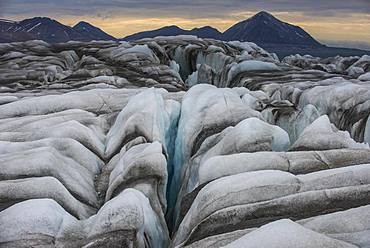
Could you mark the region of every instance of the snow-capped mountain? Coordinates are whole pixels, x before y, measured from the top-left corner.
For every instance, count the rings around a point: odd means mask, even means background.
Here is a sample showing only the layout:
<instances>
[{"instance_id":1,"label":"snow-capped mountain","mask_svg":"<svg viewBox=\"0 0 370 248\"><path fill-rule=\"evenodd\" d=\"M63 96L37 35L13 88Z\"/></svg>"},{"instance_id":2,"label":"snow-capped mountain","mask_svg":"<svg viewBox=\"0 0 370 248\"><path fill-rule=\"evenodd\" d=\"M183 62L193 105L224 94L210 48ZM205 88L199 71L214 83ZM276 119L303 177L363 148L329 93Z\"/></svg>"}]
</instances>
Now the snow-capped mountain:
<instances>
[{"instance_id":1,"label":"snow-capped mountain","mask_svg":"<svg viewBox=\"0 0 370 248\"><path fill-rule=\"evenodd\" d=\"M34 39L34 36L32 34L25 32L13 32L15 31L11 28L19 24L18 23L14 21L4 19L0 19L0 42L5 42L22 41L31 40L29 39Z\"/></svg>"},{"instance_id":2,"label":"snow-capped mountain","mask_svg":"<svg viewBox=\"0 0 370 248\"><path fill-rule=\"evenodd\" d=\"M31 35L36 39L43 40L47 42L53 43L58 42L66 42L70 40L76 40L81 41L88 40L84 36L70 27L62 24L55 20L45 17L34 17L36 18L26 19L12 26L6 31L9 33L27 33Z\"/></svg>"},{"instance_id":3,"label":"snow-capped mountain","mask_svg":"<svg viewBox=\"0 0 370 248\"><path fill-rule=\"evenodd\" d=\"M91 40L116 40L116 38L108 34L99 28L94 26L89 23L84 21L81 21L73 27L73 31L74 30L81 34L85 37L90 39Z\"/></svg>"},{"instance_id":4,"label":"snow-capped mountain","mask_svg":"<svg viewBox=\"0 0 370 248\"><path fill-rule=\"evenodd\" d=\"M23 41L33 39L37 39L52 43L65 42L72 40L77 41L104 40L114 40L115 38L107 34L100 29L86 22L81 22L72 28L57 21L46 17L33 17L35 18L26 19L19 22L14 22L6 20L0 20L0 40L4 40L6 42Z\"/></svg>"},{"instance_id":5,"label":"snow-capped mountain","mask_svg":"<svg viewBox=\"0 0 370 248\"><path fill-rule=\"evenodd\" d=\"M223 33L223 40L231 40L248 41L253 42L259 44L287 44L311 46L318 46L322 45L301 28L297 26L281 21L265 11L262 11L254 16L244 21L238 23L231 27Z\"/></svg>"},{"instance_id":6,"label":"snow-capped mountain","mask_svg":"<svg viewBox=\"0 0 370 248\"><path fill-rule=\"evenodd\" d=\"M159 36L167 36L188 35L193 35L202 38L206 38L221 39L222 37L222 33L221 33L216 29L212 27L208 26L197 28L195 28L191 30L186 30L174 25L170 25L172 26L166 26L155 30L139 32L132 35L127 36L121 40L123 40L129 41L136 40L137 40L145 38L153 38Z\"/></svg>"}]
</instances>

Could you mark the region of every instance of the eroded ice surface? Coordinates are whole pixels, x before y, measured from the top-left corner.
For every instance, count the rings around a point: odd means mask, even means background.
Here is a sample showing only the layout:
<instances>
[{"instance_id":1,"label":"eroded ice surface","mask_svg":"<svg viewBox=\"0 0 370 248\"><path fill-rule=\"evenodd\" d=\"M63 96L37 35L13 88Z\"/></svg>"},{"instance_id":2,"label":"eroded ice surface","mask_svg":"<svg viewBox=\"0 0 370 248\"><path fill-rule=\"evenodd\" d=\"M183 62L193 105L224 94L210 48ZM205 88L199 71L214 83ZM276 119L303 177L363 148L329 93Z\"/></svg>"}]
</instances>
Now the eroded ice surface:
<instances>
[{"instance_id":1,"label":"eroded ice surface","mask_svg":"<svg viewBox=\"0 0 370 248\"><path fill-rule=\"evenodd\" d=\"M0 247L274 247L370 247L370 84L370 57L337 57L322 59L306 55L289 56L281 60L250 42L225 42L188 36L174 36L140 40L135 42L74 42L50 44L40 41L0 44Z\"/></svg>"}]
</instances>

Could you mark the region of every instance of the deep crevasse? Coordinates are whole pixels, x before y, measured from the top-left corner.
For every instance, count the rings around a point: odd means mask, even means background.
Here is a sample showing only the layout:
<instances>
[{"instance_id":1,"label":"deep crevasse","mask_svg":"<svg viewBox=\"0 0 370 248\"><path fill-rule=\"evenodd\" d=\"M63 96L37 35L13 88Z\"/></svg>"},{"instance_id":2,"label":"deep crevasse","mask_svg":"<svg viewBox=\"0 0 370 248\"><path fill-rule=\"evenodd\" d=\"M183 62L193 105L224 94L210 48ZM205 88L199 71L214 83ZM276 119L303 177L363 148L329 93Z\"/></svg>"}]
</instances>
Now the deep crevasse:
<instances>
[{"instance_id":1,"label":"deep crevasse","mask_svg":"<svg viewBox=\"0 0 370 248\"><path fill-rule=\"evenodd\" d=\"M360 143L369 139L369 93L367 80L351 78L357 67L367 69L367 57L354 59L351 66L346 58L332 58L327 65L319 59L295 56L286 58L284 63L252 43L228 42L198 39L194 37L157 38L131 43L97 42L50 45L40 41L1 45L1 67L9 81L5 80L0 97L0 197L5 200L0 205L0 246L55 245L61 247L109 247L119 245L125 247L190 247L255 246L261 243L270 247L274 243L286 247L295 247L297 242L311 240L323 247L366 247L369 243L366 238L370 228L369 217L370 153L367 145ZM284 227L296 235L274 240L271 232L286 235ZM188 88L184 83L192 73L190 83L195 85L186 92L175 92ZM26 80L19 80L19 71L14 64L21 64ZM37 77L47 78L47 85ZM312 70L313 66L324 71ZM6 52L12 48L16 53ZM52 68L45 65L58 64ZM45 50L50 56L44 57Z\"/></svg>"}]
</instances>

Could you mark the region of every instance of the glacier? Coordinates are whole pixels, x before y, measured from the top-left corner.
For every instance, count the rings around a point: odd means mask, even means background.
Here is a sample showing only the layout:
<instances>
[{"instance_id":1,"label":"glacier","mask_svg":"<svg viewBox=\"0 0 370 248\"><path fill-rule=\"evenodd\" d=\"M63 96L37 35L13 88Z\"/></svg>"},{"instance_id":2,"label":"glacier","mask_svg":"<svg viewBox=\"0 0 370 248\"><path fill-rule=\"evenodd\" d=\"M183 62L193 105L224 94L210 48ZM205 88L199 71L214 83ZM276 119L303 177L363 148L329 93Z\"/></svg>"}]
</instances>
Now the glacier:
<instances>
[{"instance_id":1,"label":"glacier","mask_svg":"<svg viewBox=\"0 0 370 248\"><path fill-rule=\"evenodd\" d=\"M324 59L307 55L291 55L281 59L250 42L224 41L186 36L148 38L132 42L100 41L47 44L43 40L0 44L0 247L200 247L370 247L370 56L334 57Z\"/></svg>"}]
</instances>

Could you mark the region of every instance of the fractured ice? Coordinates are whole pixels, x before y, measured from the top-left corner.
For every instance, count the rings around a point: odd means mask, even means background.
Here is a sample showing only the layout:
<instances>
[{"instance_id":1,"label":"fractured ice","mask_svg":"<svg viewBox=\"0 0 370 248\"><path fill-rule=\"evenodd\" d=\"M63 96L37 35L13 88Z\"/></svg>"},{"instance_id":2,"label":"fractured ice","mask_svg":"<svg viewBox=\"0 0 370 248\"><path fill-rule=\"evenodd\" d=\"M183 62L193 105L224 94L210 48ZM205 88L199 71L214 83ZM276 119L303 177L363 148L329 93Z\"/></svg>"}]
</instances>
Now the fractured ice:
<instances>
[{"instance_id":1,"label":"fractured ice","mask_svg":"<svg viewBox=\"0 0 370 248\"><path fill-rule=\"evenodd\" d=\"M250 42L225 42L188 36L147 38L134 42L74 42L51 44L40 41L0 44L0 247L288 247L370 247L370 76L370 57L336 57L323 59L310 56L292 55L281 60Z\"/></svg>"}]
</instances>

